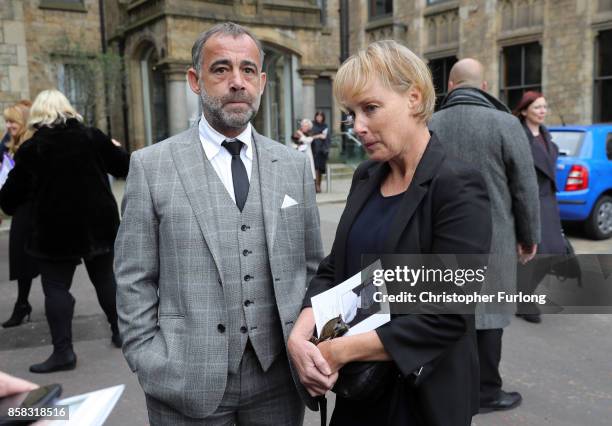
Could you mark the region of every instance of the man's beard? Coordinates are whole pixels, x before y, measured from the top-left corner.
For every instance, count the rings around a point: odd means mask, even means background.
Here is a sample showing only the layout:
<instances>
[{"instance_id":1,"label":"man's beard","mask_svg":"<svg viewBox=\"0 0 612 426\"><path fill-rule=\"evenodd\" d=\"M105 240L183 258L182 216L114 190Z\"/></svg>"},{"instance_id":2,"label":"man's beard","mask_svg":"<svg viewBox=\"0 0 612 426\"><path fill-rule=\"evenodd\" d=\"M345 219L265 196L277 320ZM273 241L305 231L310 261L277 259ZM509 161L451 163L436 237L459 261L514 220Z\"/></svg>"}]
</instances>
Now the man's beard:
<instances>
[{"instance_id":1,"label":"man's beard","mask_svg":"<svg viewBox=\"0 0 612 426\"><path fill-rule=\"evenodd\" d=\"M260 96L254 98L245 92L236 92L220 97L209 96L201 86L200 95L204 116L212 127L220 131L227 130L238 130L244 128L248 123L257 113L260 103ZM230 102L244 102L248 107L245 111L242 107L240 110L228 111L223 107Z\"/></svg>"}]
</instances>

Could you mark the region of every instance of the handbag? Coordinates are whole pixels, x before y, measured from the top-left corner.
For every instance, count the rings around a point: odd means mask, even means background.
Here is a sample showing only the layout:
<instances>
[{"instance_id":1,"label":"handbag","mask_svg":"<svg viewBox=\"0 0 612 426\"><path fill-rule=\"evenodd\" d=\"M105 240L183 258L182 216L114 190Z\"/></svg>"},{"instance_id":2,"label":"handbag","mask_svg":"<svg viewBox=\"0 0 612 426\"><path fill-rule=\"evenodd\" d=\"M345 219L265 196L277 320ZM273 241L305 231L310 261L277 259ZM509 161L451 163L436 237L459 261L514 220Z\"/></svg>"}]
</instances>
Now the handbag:
<instances>
[{"instance_id":1,"label":"handbag","mask_svg":"<svg viewBox=\"0 0 612 426\"><path fill-rule=\"evenodd\" d=\"M563 281L567 279L578 279L578 284L580 288L582 286L581 275L581 268L573 247L571 243L562 231L562 237L564 241L564 246L565 253L556 258L551 268L551 274L556 275L559 280Z\"/></svg>"},{"instance_id":2,"label":"handbag","mask_svg":"<svg viewBox=\"0 0 612 426\"><path fill-rule=\"evenodd\" d=\"M394 363L390 361L367 361L363 362L352 362L339 369L339 376L332 390L336 394L346 399L359 401L366 400L374 400L381 396L399 374ZM342 336L347 333L350 327L341 317L335 317L324 325L319 338L313 337L309 340L316 345L321 342ZM414 387L418 386L429 372L433 369L433 365L426 365L411 374L407 381Z\"/></svg>"}]
</instances>

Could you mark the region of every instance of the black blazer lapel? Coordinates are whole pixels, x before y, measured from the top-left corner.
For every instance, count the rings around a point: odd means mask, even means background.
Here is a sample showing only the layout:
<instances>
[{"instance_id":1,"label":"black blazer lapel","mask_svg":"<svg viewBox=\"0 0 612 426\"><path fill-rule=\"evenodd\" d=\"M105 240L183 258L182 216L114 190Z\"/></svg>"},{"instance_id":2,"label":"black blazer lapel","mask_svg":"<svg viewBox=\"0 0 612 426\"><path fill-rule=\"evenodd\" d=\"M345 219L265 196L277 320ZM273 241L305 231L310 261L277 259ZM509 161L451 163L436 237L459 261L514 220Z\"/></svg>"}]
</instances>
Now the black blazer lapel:
<instances>
[{"instance_id":1,"label":"black blazer lapel","mask_svg":"<svg viewBox=\"0 0 612 426\"><path fill-rule=\"evenodd\" d=\"M441 145L436 136L432 133L430 141L424 152L415 172L413 179L404 195L400 206L389 229L387 239L384 245L384 253L393 253L398 245L402 234L417 209L423 198L428 191L430 182L436 174L438 167L445 157L445 153Z\"/></svg>"},{"instance_id":2,"label":"black blazer lapel","mask_svg":"<svg viewBox=\"0 0 612 426\"><path fill-rule=\"evenodd\" d=\"M389 166L385 163L374 163L356 182L349 198L345 209L338 224L335 241L341 247L334 247L334 251L336 256L335 263L335 273L336 281L339 282L343 279L345 272L346 243L350 229L362 209L373 192L379 189L382 180L388 172Z\"/></svg>"}]
</instances>

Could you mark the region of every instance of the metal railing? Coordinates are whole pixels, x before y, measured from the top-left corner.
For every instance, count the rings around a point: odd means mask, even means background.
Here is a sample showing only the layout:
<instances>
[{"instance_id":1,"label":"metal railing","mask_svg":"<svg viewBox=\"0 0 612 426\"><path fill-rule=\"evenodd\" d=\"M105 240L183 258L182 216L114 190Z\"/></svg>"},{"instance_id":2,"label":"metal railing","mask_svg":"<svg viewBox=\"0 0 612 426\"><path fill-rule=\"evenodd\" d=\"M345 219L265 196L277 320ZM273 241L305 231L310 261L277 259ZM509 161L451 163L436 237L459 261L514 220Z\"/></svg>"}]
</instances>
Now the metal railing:
<instances>
[{"instance_id":1,"label":"metal railing","mask_svg":"<svg viewBox=\"0 0 612 426\"><path fill-rule=\"evenodd\" d=\"M332 188L332 184L334 177L334 169L329 163L342 163L352 168L353 169L367 157L361 143L350 130L333 136L331 137L330 154L328 159L328 163L326 167L326 192L331 192Z\"/></svg>"}]
</instances>

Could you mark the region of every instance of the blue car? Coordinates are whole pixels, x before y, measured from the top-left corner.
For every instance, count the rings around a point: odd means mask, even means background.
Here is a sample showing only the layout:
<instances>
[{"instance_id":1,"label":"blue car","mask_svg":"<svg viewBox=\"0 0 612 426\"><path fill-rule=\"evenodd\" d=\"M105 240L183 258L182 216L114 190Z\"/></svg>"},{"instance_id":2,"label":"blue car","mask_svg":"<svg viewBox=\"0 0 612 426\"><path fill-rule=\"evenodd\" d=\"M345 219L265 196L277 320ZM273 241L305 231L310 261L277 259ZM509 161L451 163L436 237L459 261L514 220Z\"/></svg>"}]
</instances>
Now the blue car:
<instances>
[{"instance_id":1,"label":"blue car","mask_svg":"<svg viewBox=\"0 0 612 426\"><path fill-rule=\"evenodd\" d=\"M612 124L599 124L586 126L574 125L549 128L553 141L559 146L559 154L556 173L557 197L562 221L580 222L584 224L586 233L590 238L598 240L612 237Z\"/></svg>"}]
</instances>

